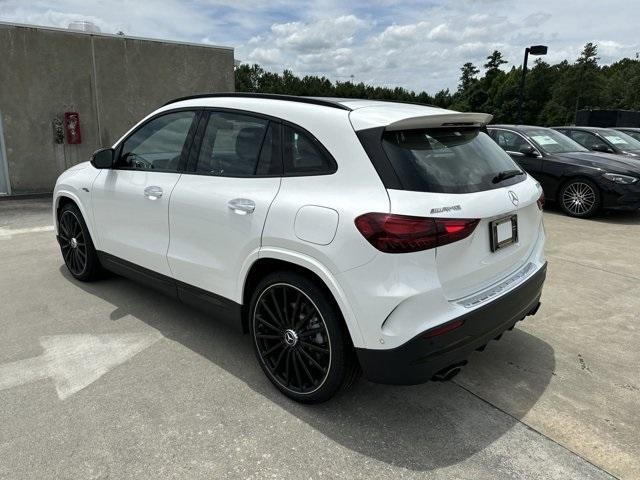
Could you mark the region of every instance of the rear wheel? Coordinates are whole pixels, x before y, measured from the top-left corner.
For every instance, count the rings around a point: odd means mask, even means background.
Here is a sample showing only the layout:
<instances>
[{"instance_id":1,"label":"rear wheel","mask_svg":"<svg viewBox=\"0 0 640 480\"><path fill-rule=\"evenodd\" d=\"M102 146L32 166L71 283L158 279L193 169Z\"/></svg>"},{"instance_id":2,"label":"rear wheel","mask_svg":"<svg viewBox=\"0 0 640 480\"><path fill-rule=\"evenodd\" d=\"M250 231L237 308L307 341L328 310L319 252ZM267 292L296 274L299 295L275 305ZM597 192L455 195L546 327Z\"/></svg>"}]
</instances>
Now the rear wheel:
<instances>
[{"instance_id":1,"label":"rear wheel","mask_svg":"<svg viewBox=\"0 0 640 480\"><path fill-rule=\"evenodd\" d=\"M352 346L338 308L318 285L306 277L294 272L274 272L260 281L253 294L250 310L250 328L256 355L262 369L275 386L292 399L306 403L317 403L328 400L340 389L351 384L356 377L358 370Z\"/></svg>"},{"instance_id":2,"label":"rear wheel","mask_svg":"<svg viewBox=\"0 0 640 480\"><path fill-rule=\"evenodd\" d=\"M76 205L70 203L63 206L60 211L58 218L58 240L65 263L69 271L74 278L83 281L90 281L97 278L101 270L100 264L91 238L88 229L80 211Z\"/></svg>"},{"instance_id":3,"label":"rear wheel","mask_svg":"<svg viewBox=\"0 0 640 480\"><path fill-rule=\"evenodd\" d=\"M596 185L590 181L585 179L575 179L567 182L562 188L559 195L559 202L563 211L570 216L581 218L585 218L593 216L600 209L601 203L600 194Z\"/></svg>"}]
</instances>

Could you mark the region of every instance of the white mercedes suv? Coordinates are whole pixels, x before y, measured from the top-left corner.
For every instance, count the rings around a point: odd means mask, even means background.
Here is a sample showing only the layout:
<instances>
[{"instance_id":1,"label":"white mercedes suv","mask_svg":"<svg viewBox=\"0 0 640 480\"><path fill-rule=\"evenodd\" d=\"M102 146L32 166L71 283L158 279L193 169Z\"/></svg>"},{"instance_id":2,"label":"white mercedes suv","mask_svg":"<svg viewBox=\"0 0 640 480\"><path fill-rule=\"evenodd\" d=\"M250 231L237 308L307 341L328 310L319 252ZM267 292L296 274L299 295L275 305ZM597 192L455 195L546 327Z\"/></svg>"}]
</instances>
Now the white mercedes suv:
<instances>
[{"instance_id":1,"label":"white mercedes suv","mask_svg":"<svg viewBox=\"0 0 640 480\"><path fill-rule=\"evenodd\" d=\"M91 161L71 168L58 178L53 199L57 238L69 272L80 281L96 280L104 269L141 281L185 302L197 306L249 333L261 368L277 388L295 400L308 403L325 401L363 372L370 381L403 385L452 378L471 354L538 309L546 270L541 188L483 130L491 115L455 112L421 105L366 100L298 97L261 94L211 94L178 99L153 112L124 135L113 147L96 151Z\"/></svg>"}]
</instances>

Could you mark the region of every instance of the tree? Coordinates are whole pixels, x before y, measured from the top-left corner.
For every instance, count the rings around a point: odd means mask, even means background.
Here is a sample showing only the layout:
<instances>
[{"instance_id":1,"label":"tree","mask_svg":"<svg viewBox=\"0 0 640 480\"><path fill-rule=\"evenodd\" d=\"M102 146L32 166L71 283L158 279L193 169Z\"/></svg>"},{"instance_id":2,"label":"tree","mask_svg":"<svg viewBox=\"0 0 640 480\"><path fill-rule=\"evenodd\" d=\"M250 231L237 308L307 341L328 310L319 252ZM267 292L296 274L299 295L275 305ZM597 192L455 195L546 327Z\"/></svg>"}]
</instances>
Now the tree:
<instances>
[{"instance_id":1,"label":"tree","mask_svg":"<svg viewBox=\"0 0 640 480\"><path fill-rule=\"evenodd\" d=\"M580 56L577 61L578 65L582 65L597 66L597 61L600 59L597 56L597 45L593 44L592 42L588 42L583 48Z\"/></svg>"},{"instance_id":2,"label":"tree","mask_svg":"<svg viewBox=\"0 0 640 480\"><path fill-rule=\"evenodd\" d=\"M595 107L599 105L600 101L602 86L602 79L600 69L597 62L600 59L597 56L597 46L589 41L584 47L579 58L576 60L576 70L573 75L575 94L575 104L574 113L576 116L580 106L586 106Z\"/></svg>"},{"instance_id":3,"label":"tree","mask_svg":"<svg viewBox=\"0 0 640 480\"><path fill-rule=\"evenodd\" d=\"M499 71L501 65L508 63L509 62L502 58L502 54L498 50L494 50L492 54L487 57L488 62L483 65L486 70L486 75Z\"/></svg>"},{"instance_id":4,"label":"tree","mask_svg":"<svg viewBox=\"0 0 640 480\"><path fill-rule=\"evenodd\" d=\"M463 93L468 90L473 83L477 81L476 76L479 72L478 68L470 62L466 62L461 69L461 74L459 82L458 91L459 93Z\"/></svg>"}]
</instances>

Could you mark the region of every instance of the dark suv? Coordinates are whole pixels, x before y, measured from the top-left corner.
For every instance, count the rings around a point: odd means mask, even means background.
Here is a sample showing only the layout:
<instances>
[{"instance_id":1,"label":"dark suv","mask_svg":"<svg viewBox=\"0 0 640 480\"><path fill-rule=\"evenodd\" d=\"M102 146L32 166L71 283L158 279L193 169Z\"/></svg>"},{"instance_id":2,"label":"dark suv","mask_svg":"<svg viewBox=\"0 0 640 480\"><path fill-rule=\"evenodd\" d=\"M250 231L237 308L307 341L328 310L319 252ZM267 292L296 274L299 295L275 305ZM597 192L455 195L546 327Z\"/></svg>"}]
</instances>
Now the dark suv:
<instances>
[{"instance_id":1,"label":"dark suv","mask_svg":"<svg viewBox=\"0 0 640 480\"><path fill-rule=\"evenodd\" d=\"M640 141L621 131L611 128L569 126L571 127L551 127L554 129L566 135L581 145L589 150L606 153L610 153L640 158Z\"/></svg>"},{"instance_id":2,"label":"dark suv","mask_svg":"<svg viewBox=\"0 0 640 480\"><path fill-rule=\"evenodd\" d=\"M514 160L540 183L548 200L557 202L566 214L576 217L588 217L593 215L600 209L623 209L630 210L640 208L640 161L627 157L609 154L591 152L569 138L551 129L533 126L491 125L488 129L489 134Z\"/></svg>"}]
</instances>

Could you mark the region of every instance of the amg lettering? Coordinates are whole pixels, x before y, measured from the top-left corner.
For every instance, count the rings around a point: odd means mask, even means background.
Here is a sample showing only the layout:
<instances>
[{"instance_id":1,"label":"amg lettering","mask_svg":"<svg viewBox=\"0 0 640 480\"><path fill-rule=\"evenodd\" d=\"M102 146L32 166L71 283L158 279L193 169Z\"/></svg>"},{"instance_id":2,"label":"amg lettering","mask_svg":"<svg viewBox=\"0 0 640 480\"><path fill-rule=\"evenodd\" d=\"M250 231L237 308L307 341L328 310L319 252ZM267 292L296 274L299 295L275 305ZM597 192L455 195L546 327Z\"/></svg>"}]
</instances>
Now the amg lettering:
<instances>
[{"instance_id":1,"label":"amg lettering","mask_svg":"<svg viewBox=\"0 0 640 480\"><path fill-rule=\"evenodd\" d=\"M440 207L431 209L431 214L438 213L448 212L453 211L460 211L462 206L458 205L453 205L455 206Z\"/></svg>"}]
</instances>

